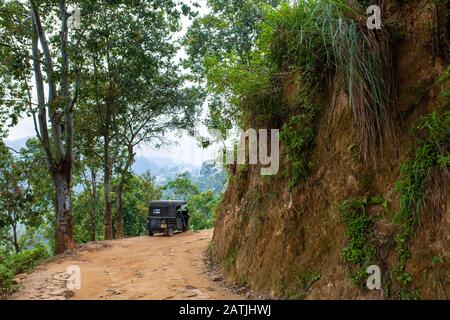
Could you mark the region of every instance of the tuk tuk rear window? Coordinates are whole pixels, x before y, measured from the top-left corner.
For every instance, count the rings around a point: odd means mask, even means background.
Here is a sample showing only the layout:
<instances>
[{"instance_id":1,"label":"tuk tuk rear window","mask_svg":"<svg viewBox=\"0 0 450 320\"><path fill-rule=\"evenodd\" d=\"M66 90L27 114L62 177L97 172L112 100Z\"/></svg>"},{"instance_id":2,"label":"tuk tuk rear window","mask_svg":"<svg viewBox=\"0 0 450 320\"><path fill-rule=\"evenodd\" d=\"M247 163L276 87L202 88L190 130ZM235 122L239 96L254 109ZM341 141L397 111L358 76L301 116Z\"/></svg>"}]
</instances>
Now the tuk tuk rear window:
<instances>
[{"instance_id":1,"label":"tuk tuk rear window","mask_svg":"<svg viewBox=\"0 0 450 320\"><path fill-rule=\"evenodd\" d=\"M151 207L150 210L150 215L155 216L167 216L169 213L169 207L165 207L161 206L162 207Z\"/></svg>"}]
</instances>

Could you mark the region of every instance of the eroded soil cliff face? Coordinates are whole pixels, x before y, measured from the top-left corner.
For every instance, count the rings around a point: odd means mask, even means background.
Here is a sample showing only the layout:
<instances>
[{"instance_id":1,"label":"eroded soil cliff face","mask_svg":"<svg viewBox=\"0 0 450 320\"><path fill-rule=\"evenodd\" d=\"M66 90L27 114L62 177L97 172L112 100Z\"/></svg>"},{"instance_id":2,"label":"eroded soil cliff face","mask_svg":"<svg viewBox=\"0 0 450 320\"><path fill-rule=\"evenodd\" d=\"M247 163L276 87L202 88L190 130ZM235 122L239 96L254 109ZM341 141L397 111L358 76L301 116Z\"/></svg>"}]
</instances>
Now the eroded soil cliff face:
<instances>
[{"instance_id":1,"label":"eroded soil cliff face","mask_svg":"<svg viewBox=\"0 0 450 320\"><path fill-rule=\"evenodd\" d=\"M321 114L316 126L315 143L311 159L312 169L306 180L295 188L289 188L288 177L282 173L286 170L286 146L280 146L281 167L278 175L262 177L258 166L249 165L238 167L233 174L218 213L211 249L213 261L221 265L225 274L233 281L280 298L321 299L349 299L429 298L450 299L450 204L448 175L429 184L428 188L439 188L445 192L446 203L440 203L441 209L428 205L422 210L420 224L416 226L408 244L412 255L407 260L406 270L413 278L406 288L396 280L395 270L398 260L396 237L399 231L395 216L399 209L399 194L394 187L400 176L399 165L410 158L415 139L412 129L419 118L433 111L441 111L449 108L448 101L438 97L445 85L435 82L449 64L439 51L443 44L436 35L438 15L430 1L410 1L406 3L386 6L389 21L394 21L398 29L393 58L397 83L400 115L395 121L396 138L385 140L374 160L364 161L358 152L359 137L346 92L341 89L339 75L335 75L324 97ZM340 217L339 207L344 200L380 196L383 203L368 204L367 212L373 220L375 244L382 275L382 290L369 290L351 283L349 276L350 267L341 254L349 241ZM289 104L289 95L295 94L295 89L286 86L285 103Z\"/></svg>"}]
</instances>

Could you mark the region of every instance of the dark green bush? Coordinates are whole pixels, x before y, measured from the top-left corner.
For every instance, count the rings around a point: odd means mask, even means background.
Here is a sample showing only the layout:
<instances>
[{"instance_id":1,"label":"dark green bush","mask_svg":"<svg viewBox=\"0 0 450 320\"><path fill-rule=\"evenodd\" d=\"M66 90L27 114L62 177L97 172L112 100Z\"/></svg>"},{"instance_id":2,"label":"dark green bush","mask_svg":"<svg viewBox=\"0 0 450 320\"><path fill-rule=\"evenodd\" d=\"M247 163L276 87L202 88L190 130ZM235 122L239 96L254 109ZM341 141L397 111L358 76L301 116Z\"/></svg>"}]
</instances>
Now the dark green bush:
<instances>
[{"instance_id":1,"label":"dark green bush","mask_svg":"<svg viewBox=\"0 0 450 320\"><path fill-rule=\"evenodd\" d=\"M41 262L50 256L46 246L42 244L38 244L32 249L21 251L17 254L5 251L0 251L0 297L12 292L14 290L13 279L18 274L30 271Z\"/></svg>"},{"instance_id":2,"label":"dark green bush","mask_svg":"<svg viewBox=\"0 0 450 320\"><path fill-rule=\"evenodd\" d=\"M313 144L315 135L314 126L314 121L316 113L315 108L310 108L308 111L293 117L285 124L284 124L280 133L280 139L286 147L288 152L288 160L289 166L286 174L289 178L289 186L294 187L307 177L312 166L310 159Z\"/></svg>"}]
</instances>

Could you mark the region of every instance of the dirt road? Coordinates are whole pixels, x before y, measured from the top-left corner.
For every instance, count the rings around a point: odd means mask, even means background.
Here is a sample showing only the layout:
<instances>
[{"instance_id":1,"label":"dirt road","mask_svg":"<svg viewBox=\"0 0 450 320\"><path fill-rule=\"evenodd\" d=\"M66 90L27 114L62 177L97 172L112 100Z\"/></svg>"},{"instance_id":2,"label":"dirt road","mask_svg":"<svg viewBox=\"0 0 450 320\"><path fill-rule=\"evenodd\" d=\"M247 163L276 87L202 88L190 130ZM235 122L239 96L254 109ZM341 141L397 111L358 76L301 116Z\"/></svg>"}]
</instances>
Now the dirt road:
<instances>
[{"instance_id":1,"label":"dirt road","mask_svg":"<svg viewBox=\"0 0 450 320\"><path fill-rule=\"evenodd\" d=\"M126 239L92 243L82 247L74 253L62 255L39 267L33 273L18 278L20 288L18 292L11 296L11 299L238 299L238 296L217 282L214 282L208 274L203 261L203 255L212 236L212 229L198 232L189 232L176 234L172 237L159 236L130 238ZM68 275L66 271L69 266L79 266L81 273L81 288L77 290L67 290L67 281Z\"/></svg>"}]
</instances>

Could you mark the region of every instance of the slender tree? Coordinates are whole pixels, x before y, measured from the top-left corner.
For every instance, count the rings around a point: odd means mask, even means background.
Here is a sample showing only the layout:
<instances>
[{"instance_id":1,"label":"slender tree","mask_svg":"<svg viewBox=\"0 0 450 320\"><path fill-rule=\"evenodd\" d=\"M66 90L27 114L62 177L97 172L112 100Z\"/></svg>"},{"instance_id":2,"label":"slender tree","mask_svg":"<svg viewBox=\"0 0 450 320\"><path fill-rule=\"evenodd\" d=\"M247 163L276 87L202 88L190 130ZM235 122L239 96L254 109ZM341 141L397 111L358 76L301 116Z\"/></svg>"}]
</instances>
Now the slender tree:
<instances>
[{"instance_id":1,"label":"slender tree","mask_svg":"<svg viewBox=\"0 0 450 320\"><path fill-rule=\"evenodd\" d=\"M81 68L77 55L73 54L69 57L69 28L68 23L70 15L66 1L60 1L58 5L50 1L31 1L24 2L2 1L1 10L6 13L1 23L2 62L9 60L17 61L17 66L12 66L8 70L13 76L9 82L10 86L17 89L16 102L21 103L26 102L28 106L28 112L34 116L36 135L46 156L46 166L53 180L55 196L55 253L60 253L68 249L72 249L75 245L72 234L71 209L71 187L73 160L73 117L78 95L77 90ZM31 93L34 88L37 98L36 104ZM32 74L35 81L30 85ZM9 91L10 96L16 92ZM20 100L25 97L26 101Z\"/></svg>"}]
</instances>

